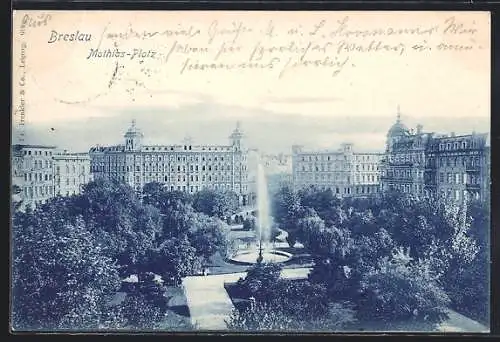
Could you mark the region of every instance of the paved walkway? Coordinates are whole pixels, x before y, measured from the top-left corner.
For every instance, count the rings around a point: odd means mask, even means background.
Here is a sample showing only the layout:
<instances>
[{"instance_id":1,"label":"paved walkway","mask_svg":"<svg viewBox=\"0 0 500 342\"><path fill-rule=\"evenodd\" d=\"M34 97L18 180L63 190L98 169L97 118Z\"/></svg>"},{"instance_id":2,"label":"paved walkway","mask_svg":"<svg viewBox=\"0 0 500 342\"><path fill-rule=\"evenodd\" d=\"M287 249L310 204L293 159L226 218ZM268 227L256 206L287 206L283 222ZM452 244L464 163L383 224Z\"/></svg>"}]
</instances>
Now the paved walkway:
<instances>
[{"instance_id":1,"label":"paved walkway","mask_svg":"<svg viewBox=\"0 0 500 342\"><path fill-rule=\"evenodd\" d=\"M455 311L449 309L449 319L440 325L439 324L438 330L442 332L470 332L483 333L487 333L491 330L489 328Z\"/></svg>"},{"instance_id":2,"label":"paved walkway","mask_svg":"<svg viewBox=\"0 0 500 342\"><path fill-rule=\"evenodd\" d=\"M245 276L246 272L237 273L203 276L192 276L184 278L182 284L186 296L192 323L197 329L204 330L227 330L226 321L229 317L233 308L233 304L224 287L224 282L235 282L240 278ZM311 268L299 268L295 269L286 269L282 270L282 277L288 279L297 279L306 278Z\"/></svg>"}]
</instances>

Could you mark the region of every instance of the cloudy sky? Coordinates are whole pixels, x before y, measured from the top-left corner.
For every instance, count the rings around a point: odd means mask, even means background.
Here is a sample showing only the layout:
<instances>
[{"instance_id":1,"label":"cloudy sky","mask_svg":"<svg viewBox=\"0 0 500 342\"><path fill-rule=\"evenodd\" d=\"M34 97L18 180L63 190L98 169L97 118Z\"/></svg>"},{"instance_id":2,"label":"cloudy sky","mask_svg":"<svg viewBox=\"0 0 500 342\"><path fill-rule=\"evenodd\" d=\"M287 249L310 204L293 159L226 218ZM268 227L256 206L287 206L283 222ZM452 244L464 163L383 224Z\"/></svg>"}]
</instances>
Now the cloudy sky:
<instances>
[{"instance_id":1,"label":"cloudy sky","mask_svg":"<svg viewBox=\"0 0 500 342\"><path fill-rule=\"evenodd\" d=\"M358 150L383 150L386 132L395 121L397 106L401 108L402 119L410 128L422 123L424 130L446 133L490 132L490 61L488 17L483 14L470 15L445 13L365 16L349 14L351 28L366 29L388 25L396 27L420 25L424 27L439 26L442 31L444 21L452 16L466 25L473 25L477 31L473 36L450 37L442 34L429 38L430 43L474 44L472 51L412 53L408 52L401 56L390 53L350 53L348 65L333 77L328 69L304 68L290 71L281 79L274 71L252 70L197 72L179 73L179 67L187 57L181 53L173 54L168 62L150 62L122 61L113 88L108 86L116 67L116 59L87 59L90 48L153 49L167 53L174 43L172 38L155 41L128 41L115 45L105 39L97 46L104 29L120 31L134 23L135 30L165 30L165 22L173 22L179 18L165 13L119 15L115 12L104 15L53 12L50 26L19 35L15 45L14 66L20 53L21 42L25 42L27 80L24 86L26 143L49 144L76 151L87 151L90 146L122 143L124 133L134 118L144 133L146 143L157 144L180 143L187 134L197 143L227 143L227 138L239 120L249 145L269 153L290 152L291 144L301 144L311 148L336 148L344 141L353 142ZM197 12L183 15L181 24L184 28L191 23L206 29L217 19L221 28L241 21L249 28L263 27L272 19L278 33L285 32L293 21L310 28L322 17L333 23L347 14L309 14L281 16L270 13L201 14ZM53 31L73 33L77 30L93 34L93 41L77 43L62 42L46 43ZM241 53L226 57L238 62L247 58L248 54L262 38L257 33L240 37ZM385 42L410 46L416 42L413 36ZM193 46L203 46L207 41L201 37L188 42ZM273 46L287 45L290 39L274 38ZM14 90L14 108L20 104L19 85ZM13 137L16 142L18 116L14 115ZM14 67L14 86L21 76L20 71ZM194 60L209 61L210 57L189 55ZM19 14L15 20L19 26L23 16ZM176 43L189 44L176 37ZM367 43L359 38L355 44Z\"/></svg>"}]
</instances>

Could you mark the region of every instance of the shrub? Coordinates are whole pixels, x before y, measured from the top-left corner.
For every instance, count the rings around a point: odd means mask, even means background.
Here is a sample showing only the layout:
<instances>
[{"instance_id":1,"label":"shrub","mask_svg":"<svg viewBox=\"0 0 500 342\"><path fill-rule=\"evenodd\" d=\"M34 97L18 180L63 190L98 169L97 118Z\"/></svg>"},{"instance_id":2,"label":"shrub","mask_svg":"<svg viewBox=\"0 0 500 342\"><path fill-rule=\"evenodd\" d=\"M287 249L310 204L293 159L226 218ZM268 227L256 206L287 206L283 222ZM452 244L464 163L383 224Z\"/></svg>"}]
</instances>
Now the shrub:
<instances>
[{"instance_id":1,"label":"shrub","mask_svg":"<svg viewBox=\"0 0 500 342\"><path fill-rule=\"evenodd\" d=\"M270 298L280 277L281 268L278 264L268 263L258 263L248 270L246 277L238 280L237 285L244 291L258 300L263 300L266 298Z\"/></svg>"},{"instance_id":2,"label":"shrub","mask_svg":"<svg viewBox=\"0 0 500 342\"><path fill-rule=\"evenodd\" d=\"M333 303L329 305L327 313L323 316L312 318L305 318L296 316L282 306L277 306L271 303L264 303L260 302L242 311L234 310L226 323L230 330L243 331L311 331L324 331L333 332L342 330L348 324L355 322L354 312L351 308L341 303Z\"/></svg>"}]
</instances>

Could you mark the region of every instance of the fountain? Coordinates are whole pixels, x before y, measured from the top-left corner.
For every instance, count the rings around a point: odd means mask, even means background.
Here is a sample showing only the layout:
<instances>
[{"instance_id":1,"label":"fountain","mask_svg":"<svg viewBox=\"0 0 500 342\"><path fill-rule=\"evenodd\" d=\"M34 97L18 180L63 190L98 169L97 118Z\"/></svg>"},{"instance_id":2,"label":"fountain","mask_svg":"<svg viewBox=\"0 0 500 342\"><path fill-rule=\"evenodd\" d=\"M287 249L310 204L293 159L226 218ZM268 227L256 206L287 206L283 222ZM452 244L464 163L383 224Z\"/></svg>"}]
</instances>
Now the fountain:
<instances>
[{"instance_id":1,"label":"fountain","mask_svg":"<svg viewBox=\"0 0 500 342\"><path fill-rule=\"evenodd\" d=\"M245 251L239 252L231 258L231 261L242 264L269 263L278 263L287 261L291 259L292 254L286 252L273 249L271 245L271 226L269 208L267 182L263 166L259 162L257 173L257 211L258 215L256 229L257 229L256 234L258 238L255 250Z\"/></svg>"}]
</instances>

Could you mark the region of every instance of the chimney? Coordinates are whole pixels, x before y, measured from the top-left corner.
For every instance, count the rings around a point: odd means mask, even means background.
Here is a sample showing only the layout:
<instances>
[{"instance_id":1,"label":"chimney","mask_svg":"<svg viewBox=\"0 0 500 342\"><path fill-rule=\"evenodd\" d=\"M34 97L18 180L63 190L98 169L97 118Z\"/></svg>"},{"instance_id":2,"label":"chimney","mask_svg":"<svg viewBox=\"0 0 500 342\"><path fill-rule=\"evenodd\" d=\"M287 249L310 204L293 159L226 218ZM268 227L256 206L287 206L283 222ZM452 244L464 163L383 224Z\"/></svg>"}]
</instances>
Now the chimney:
<instances>
[{"instance_id":1,"label":"chimney","mask_svg":"<svg viewBox=\"0 0 500 342\"><path fill-rule=\"evenodd\" d=\"M450 135L451 137L455 137L455 132L451 132Z\"/></svg>"}]
</instances>

